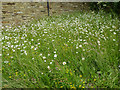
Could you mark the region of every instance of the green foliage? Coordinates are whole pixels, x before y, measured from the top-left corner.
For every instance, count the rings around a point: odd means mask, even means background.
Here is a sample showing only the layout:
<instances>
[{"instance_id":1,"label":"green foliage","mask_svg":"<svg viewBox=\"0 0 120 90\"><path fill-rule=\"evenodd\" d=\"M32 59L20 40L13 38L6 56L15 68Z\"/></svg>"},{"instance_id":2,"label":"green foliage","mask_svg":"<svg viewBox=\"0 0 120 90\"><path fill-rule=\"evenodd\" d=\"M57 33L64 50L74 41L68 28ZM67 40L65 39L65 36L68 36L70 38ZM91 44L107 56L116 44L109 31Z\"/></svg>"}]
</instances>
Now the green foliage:
<instances>
[{"instance_id":1,"label":"green foliage","mask_svg":"<svg viewBox=\"0 0 120 90\"><path fill-rule=\"evenodd\" d=\"M90 5L91 10L97 10L95 11L103 10L107 12L111 12L114 13L112 12L119 14L120 14L120 2L91 2Z\"/></svg>"},{"instance_id":2,"label":"green foliage","mask_svg":"<svg viewBox=\"0 0 120 90\"><path fill-rule=\"evenodd\" d=\"M67 14L58 16L50 17L43 18L39 20L35 20L28 24L17 27L14 27L3 29L3 33L4 37L2 39L3 54L2 55L2 66L3 88L92 88L101 87L108 88L106 87L113 88L118 88L118 59L118 43L119 23L120 23L117 17L113 19L110 13L106 14L105 12L101 11L99 13L89 12L83 13L79 12L75 12L71 14Z\"/></svg>"}]
</instances>

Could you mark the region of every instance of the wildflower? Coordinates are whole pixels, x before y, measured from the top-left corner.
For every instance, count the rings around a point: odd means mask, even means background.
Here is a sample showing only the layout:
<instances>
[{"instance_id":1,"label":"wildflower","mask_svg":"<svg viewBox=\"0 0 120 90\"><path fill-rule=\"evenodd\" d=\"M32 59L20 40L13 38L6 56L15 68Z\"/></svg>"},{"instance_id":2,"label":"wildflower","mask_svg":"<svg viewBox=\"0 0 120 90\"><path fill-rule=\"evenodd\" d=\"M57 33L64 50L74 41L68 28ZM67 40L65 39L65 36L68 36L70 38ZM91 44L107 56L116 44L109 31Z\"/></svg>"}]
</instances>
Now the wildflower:
<instances>
[{"instance_id":1,"label":"wildflower","mask_svg":"<svg viewBox=\"0 0 120 90\"><path fill-rule=\"evenodd\" d=\"M115 39L112 40L115 41Z\"/></svg>"},{"instance_id":2,"label":"wildflower","mask_svg":"<svg viewBox=\"0 0 120 90\"><path fill-rule=\"evenodd\" d=\"M82 41L82 39L79 40Z\"/></svg>"},{"instance_id":3,"label":"wildflower","mask_svg":"<svg viewBox=\"0 0 120 90\"><path fill-rule=\"evenodd\" d=\"M18 72L16 72L16 77L18 74Z\"/></svg>"},{"instance_id":4,"label":"wildflower","mask_svg":"<svg viewBox=\"0 0 120 90\"><path fill-rule=\"evenodd\" d=\"M50 69L50 66L46 67L49 69Z\"/></svg>"},{"instance_id":5,"label":"wildflower","mask_svg":"<svg viewBox=\"0 0 120 90\"><path fill-rule=\"evenodd\" d=\"M54 57L57 57L57 54L55 54Z\"/></svg>"},{"instance_id":6,"label":"wildflower","mask_svg":"<svg viewBox=\"0 0 120 90\"><path fill-rule=\"evenodd\" d=\"M34 41L34 39L31 39L31 41Z\"/></svg>"},{"instance_id":7,"label":"wildflower","mask_svg":"<svg viewBox=\"0 0 120 90\"><path fill-rule=\"evenodd\" d=\"M42 56L42 53L39 55Z\"/></svg>"},{"instance_id":8,"label":"wildflower","mask_svg":"<svg viewBox=\"0 0 120 90\"><path fill-rule=\"evenodd\" d=\"M113 33L116 34L116 32Z\"/></svg>"},{"instance_id":9,"label":"wildflower","mask_svg":"<svg viewBox=\"0 0 120 90\"><path fill-rule=\"evenodd\" d=\"M35 47L33 46L31 46L31 49Z\"/></svg>"},{"instance_id":10,"label":"wildflower","mask_svg":"<svg viewBox=\"0 0 120 90\"><path fill-rule=\"evenodd\" d=\"M73 75L71 71L70 74L71 75Z\"/></svg>"},{"instance_id":11,"label":"wildflower","mask_svg":"<svg viewBox=\"0 0 120 90\"><path fill-rule=\"evenodd\" d=\"M112 31L114 30L109 30Z\"/></svg>"},{"instance_id":12,"label":"wildflower","mask_svg":"<svg viewBox=\"0 0 120 90\"><path fill-rule=\"evenodd\" d=\"M120 68L120 64L118 67Z\"/></svg>"},{"instance_id":13,"label":"wildflower","mask_svg":"<svg viewBox=\"0 0 120 90\"><path fill-rule=\"evenodd\" d=\"M82 50L85 51L85 49Z\"/></svg>"},{"instance_id":14,"label":"wildflower","mask_svg":"<svg viewBox=\"0 0 120 90\"><path fill-rule=\"evenodd\" d=\"M63 86L60 86L60 88L63 88Z\"/></svg>"},{"instance_id":15,"label":"wildflower","mask_svg":"<svg viewBox=\"0 0 120 90\"><path fill-rule=\"evenodd\" d=\"M9 64L10 66L10 63Z\"/></svg>"},{"instance_id":16,"label":"wildflower","mask_svg":"<svg viewBox=\"0 0 120 90\"><path fill-rule=\"evenodd\" d=\"M81 88L86 88L84 86Z\"/></svg>"},{"instance_id":17,"label":"wildflower","mask_svg":"<svg viewBox=\"0 0 120 90\"><path fill-rule=\"evenodd\" d=\"M84 80L83 83L85 83Z\"/></svg>"},{"instance_id":18,"label":"wildflower","mask_svg":"<svg viewBox=\"0 0 120 90\"><path fill-rule=\"evenodd\" d=\"M90 87L93 88L93 86Z\"/></svg>"},{"instance_id":19,"label":"wildflower","mask_svg":"<svg viewBox=\"0 0 120 90\"><path fill-rule=\"evenodd\" d=\"M50 56L50 54L47 55Z\"/></svg>"},{"instance_id":20,"label":"wildflower","mask_svg":"<svg viewBox=\"0 0 120 90\"><path fill-rule=\"evenodd\" d=\"M100 41L96 41L98 42L99 45L100 43Z\"/></svg>"},{"instance_id":21,"label":"wildflower","mask_svg":"<svg viewBox=\"0 0 120 90\"><path fill-rule=\"evenodd\" d=\"M114 26L112 26L112 28L117 28Z\"/></svg>"},{"instance_id":22,"label":"wildflower","mask_svg":"<svg viewBox=\"0 0 120 90\"><path fill-rule=\"evenodd\" d=\"M82 75L79 76L82 77Z\"/></svg>"},{"instance_id":23,"label":"wildflower","mask_svg":"<svg viewBox=\"0 0 120 90\"><path fill-rule=\"evenodd\" d=\"M82 47L82 45L79 45L79 47Z\"/></svg>"},{"instance_id":24,"label":"wildflower","mask_svg":"<svg viewBox=\"0 0 120 90\"><path fill-rule=\"evenodd\" d=\"M11 76L8 77L11 78Z\"/></svg>"},{"instance_id":25,"label":"wildflower","mask_svg":"<svg viewBox=\"0 0 120 90\"><path fill-rule=\"evenodd\" d=\"M10 61L4 61L4 63L8 63Z\"/></svg>"},{"instance_id":26,"label":"wildflower","mask_svg":"<svg viewBox=\"0 0 120 90\"><path fill-rule=\"evenodd\" d=\"M106 6L106 4L103 4L103 6Z\"/></svg>"},{"instance_id":27,"label":"wildflower","mask_svg":"<svg viewBox=\"0 0 120 90\"><path fill-rule=\"evenodd\" d=\"M86 42L84 42L84 44L89 44Z\"/></svg>"},{"instance_id":28,"label":"wildflower","mask_svg":"<svg viewBox=\"0 0 120 90\"><path fill-rule=\"evenodd\" d=\"M43 61L46 62L46 60Z\"/></svg>"},{"instance_id":29,"label":"wildflower","mask_svg":"<svg viewBox=\"0 0 120 90\"><path fill-rule=\"evenodd\" d=\"M52 64L52 62L49 63Z\"/></svg>"},{"instance_id":30,"label":"wildflower","mask_svg":"<svg viewBox=\"0 0 120 90\"><path fill-rule=\"evenodd\" d=\"M72 88L76 89L77 88L73 86L70 88Z\"/></svg>"},{"instance_id":31,"label":"wildflower","mask_svg":"<svg viewBox=\"0 0 120 90\"><path fill-rule=\"evenodd\" d=\"M78 49L78 47L75 48Z\"/></svg>"},{"instance_id":32,"label":"wildflower","mask_svg":"<svg viewBox=\"0 0 120 90\"><path fill-rule=\"evenodd\" d=\"M94 11L90 12L93 13L94 13Z\"/></svg>"},{"instance_id":33,"label":"wildflower","mask_svg":"<svg viewBox=\"0 0 120 90\"><path fill-rule=\"evenodd\" d=\"M67 62L63 62L63 65L67 64L65 63Z\"/></svg>"},{"instance_id":34,"label":"wildflower","mask_svg":"<svg viewBox=\"0 0 120 90\"><path fill-rule=\"evenodd\" d=\"M34 50L37 50L37 48L34 48Z\"/></svg>"},{"instance_id":35,"label":"wildflower","mask_svg":"<svg viewBox=\"0 0 120 90\"><path fill-rule=\"evenodd\" d=\"M23 41L26 43L28 41Z\"/></svg>"},{"instance_id":36,"label":"wildflower","mask_svg":"<svg viewBox=\"0 0 120 90\"><path fill-rule=\"evenodd\" d=\"M93 80L96 81L96 79Z\"/></svg>"},{"instance_id":37,"label":"wildflower","mask_svg":"<svg viewBox=\"0 0 120 90\"><path fill-rule=\"evenodd\" d=\"M85 60L84 56L82 59L83 60Z\"/></svg>"},{"instance_id":38,"label":"wildflower","mask_svg":"<svg viewBox=\"0 0 120 90\"><path fill-rule=\"evenodd\" d=\"M15 52L14 48L13 50L12 48L13 52Z\"/></svg>"},{"instance_id":39,"label":"wildflower","mask_svg":"<svg viewBox=\"0 0 120 90\"><path fill-rule=\"evenodd\" d=\"M79 85L79 89L81 86L82 85Z\"/></svg>"},{"instance_id":40,"label":"wildflower","mask_svg":"<svg viewBox=\"0 0 120 90\"><path fill-rule=\"evenodd\" d=\"M0 54L1 57L3 55L1 54Z\"/></svg>"},{"instance_id":41,"label":"wildflower","mask_svg":"<svg viewBox=\"0 0 120 90\"><path fill-rule=\"evenodd\" d=\"M72 87L72 85L69 86Z\"/></svg>"},{"instance_id":42,"label":"wildflower","mask_svg":"<svg viewBox=\"0 0 120 90\"><path fill-rule=\"evenodd\" d=\"M64 43L64 44L67 48L68 45ZM69 42L69 41L68 40L68 42Z\"/></svg>"},{"instance_id":43,"label":"wildflower","mask_svg":"<svg viewBox=\"0 0 120 90\"><path fill-rule=\"evenodd\" d=\"M46 59L45 55L44 57L43 55L43 59Z\"/></svg>"},{"instance_id":44,"label":"wildflower","mask_svg":"<svg viewBox=\"0 0 120 90\"><path fill-rule=\"evenodd\" d=\"M26 50L25 52L24 52L26 56L27 54Z\"/></svg>"}]
</instances>

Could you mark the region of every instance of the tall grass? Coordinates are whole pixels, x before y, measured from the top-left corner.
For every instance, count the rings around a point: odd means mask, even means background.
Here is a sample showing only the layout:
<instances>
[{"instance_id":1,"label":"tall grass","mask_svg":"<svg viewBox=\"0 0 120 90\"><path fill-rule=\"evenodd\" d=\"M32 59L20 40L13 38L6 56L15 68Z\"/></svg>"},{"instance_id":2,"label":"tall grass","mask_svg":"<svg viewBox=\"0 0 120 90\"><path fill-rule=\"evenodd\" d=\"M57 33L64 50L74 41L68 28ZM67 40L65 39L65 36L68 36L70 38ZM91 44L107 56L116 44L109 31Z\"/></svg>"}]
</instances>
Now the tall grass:
<instances>
[{"instance_id":1,"label":"tall grass","mask_svg":"<svg viewBox=\"0 0 120 90\"><path fill-rule=\"evenodd\" d=\"M2 48L3 52L2 57L2 62L3 60L2 66L3 88L92 88L101 87L108 88L106 87L113 88L119 88L118 81L118 43L119 37L118 39L119 27L119 21L117 17L113 19L111 14L106 14L103 12L96 13L92 12L87 13L75 12L76 13L43 18L39 20L35 20L28 24L17 27L11 27L3 29Z\"/></svg>"}]
</instances>

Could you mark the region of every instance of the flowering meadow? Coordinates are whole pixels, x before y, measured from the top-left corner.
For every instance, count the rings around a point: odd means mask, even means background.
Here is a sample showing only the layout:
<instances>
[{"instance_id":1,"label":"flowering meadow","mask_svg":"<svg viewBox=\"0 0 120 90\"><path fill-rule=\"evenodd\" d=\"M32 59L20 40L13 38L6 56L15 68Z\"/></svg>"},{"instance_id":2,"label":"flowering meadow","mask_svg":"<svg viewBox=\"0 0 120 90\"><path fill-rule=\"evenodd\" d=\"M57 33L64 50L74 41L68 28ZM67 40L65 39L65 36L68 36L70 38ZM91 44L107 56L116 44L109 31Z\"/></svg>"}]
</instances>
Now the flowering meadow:
<instances>
[{"instance_id":1,"label":"flowering meadow","mask_svg":"<svg viewBox=\"0 0 120 90\"><path fill-rule=\"evenodd\" d=\"M3 78L2 84L3 88L75 88L73 89L80 88L119 88L118 81L118 51L118 44L119 23L120 23L117 17L112 18L112 16L110 13L106 14L106 13L101 11L97 13L93 12L77 12L55 16L42 18L38 20L34 20L30 23L19 26L4 28L2 32L3 36L2 41L2 80Z\"/></svg>"}]
</instances>

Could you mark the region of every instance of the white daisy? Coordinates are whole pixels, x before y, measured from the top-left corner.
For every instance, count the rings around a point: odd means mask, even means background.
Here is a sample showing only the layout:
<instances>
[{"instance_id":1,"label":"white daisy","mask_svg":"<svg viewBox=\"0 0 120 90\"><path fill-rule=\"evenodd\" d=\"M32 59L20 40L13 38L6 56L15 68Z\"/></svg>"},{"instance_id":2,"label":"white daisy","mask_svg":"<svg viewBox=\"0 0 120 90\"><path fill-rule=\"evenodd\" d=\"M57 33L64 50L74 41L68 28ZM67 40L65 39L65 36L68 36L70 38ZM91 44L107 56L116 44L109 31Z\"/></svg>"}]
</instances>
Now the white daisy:
<instances>
[{"instance_id":1,"label":"white daisy","mask_svg":"<svg viewBox=\"0 0 120 90\"><path fill-rule=\"evenodd\" d=\"M49 69L50 69L50 66L46 67Z\"/></svg>"},{"instance_id":2,"label":"white daisy","mask_svg":"<svg viewBox=\"0 0 120 90\"><path fill-rule=\"evenodd\" d=\"M83 60L85 60L84 56L82 59Z\"/></svg>"},{"instance_id":3,"label":"white daisy","mask_svg":"<svg viewBox=\"0 0 120 90\"><path fill-rule=\"evenodd\" d=\"M49 63L52 64L52 62Z\"/></svg>"},{"instance_id":4,"label":"white daisy","mask_svg":"<svg viewBox=\"0 0 120 90\"><path fill-rule=\"evenodd\" d=\"M57 54L55 54L54 57L57 57Z\"/></svg>"},{"instance_id":5,"label":"white daisy","mask_svg":"<svg viewBox=\"0 0 120 90\"><path fill-rule=\"evenodd\" d=\"M82 45L79 45L79 47L82 47Z\"/></svg>"},{"instance_id":6,"label":"white daisy","mask_svg":"<svg viewBox=\"0 0 120 90\"><path fill-rule=\"evenodd\" d=\"M45 55L44 57L43 55L43 59L46 59Z\"/></svg>"},{"instance_id":7,"label":"white daisy","mask_svg":"<svg viewBox=\"0 0 120 90\"><path fill-rule=\"evenodd\" d=\"M65 63L67 62L63 62L63 65L67 64Z\"/></svg>"}]
</instances>

